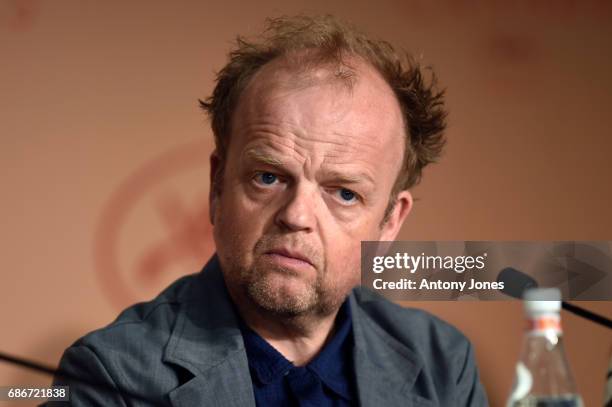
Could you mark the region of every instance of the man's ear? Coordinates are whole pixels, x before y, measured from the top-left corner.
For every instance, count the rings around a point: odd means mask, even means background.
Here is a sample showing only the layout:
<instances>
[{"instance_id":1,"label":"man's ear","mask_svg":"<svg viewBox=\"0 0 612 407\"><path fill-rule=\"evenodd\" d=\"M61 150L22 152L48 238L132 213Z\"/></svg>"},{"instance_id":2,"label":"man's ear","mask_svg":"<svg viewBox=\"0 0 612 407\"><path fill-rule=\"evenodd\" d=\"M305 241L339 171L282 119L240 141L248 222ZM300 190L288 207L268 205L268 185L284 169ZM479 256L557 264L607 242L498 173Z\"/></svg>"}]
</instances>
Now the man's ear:
<instances>
[{"instance_id":1,"label":"man's ear","mask_svg":"<svg viewBox=\"0 0 612 407\"><path fill-rule=\"evenodd\" d=\"M379 240L384 241L393 241L399 232L407 216L411 211L413 204L413 199L411 193L406 190L405 191L401 191L397 194L394 206L390 213L386 222L381 226L381 235Z\"/></svg>"},{"instance_id":2,"label":"man's ear","mask_svg":"<svg viewBox=\"0 0 612 407\"><path fill-rule=\"evenodd\" d=\"M223 174L223 164L221 159L216 149L210 154L210 178L209 201L209 219L212 225L214 225L214 221L218 198L220 193Z\"/></svg>"}]
</instances>

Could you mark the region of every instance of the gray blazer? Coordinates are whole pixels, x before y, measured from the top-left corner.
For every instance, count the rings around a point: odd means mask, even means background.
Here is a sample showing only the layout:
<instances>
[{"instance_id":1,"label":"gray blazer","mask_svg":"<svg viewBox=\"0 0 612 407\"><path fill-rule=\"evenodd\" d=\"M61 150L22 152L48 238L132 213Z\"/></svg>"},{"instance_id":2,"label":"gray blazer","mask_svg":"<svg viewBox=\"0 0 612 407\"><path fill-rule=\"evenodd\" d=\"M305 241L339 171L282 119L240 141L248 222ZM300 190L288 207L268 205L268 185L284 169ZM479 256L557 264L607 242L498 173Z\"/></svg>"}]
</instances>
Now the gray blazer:
<instances>
[{"instance_id":1,"label":"gray blazer","mask_svg":"<svg viewBox=\"0 0 612 407\"><path fill-rule=\"evenodd\" d=\"M234 309L228 295L218 261L215 255L200 273L186 276L176 281L152 301L135 305L123 311L114 322L81 338L65 351L60 362L60 370L65 376L57 375L53 384L70 386L71 406L142 406L157 405L181 407L190 406L255 406L254 394L245 350ZM355 344L353 353L359 405L377 407L408 406L487 406L486 397L478 376L473 350L469 342L457 329L423 311L401 307L366 289L356 287L349 296Z\"/></svg>"}]
</instances>

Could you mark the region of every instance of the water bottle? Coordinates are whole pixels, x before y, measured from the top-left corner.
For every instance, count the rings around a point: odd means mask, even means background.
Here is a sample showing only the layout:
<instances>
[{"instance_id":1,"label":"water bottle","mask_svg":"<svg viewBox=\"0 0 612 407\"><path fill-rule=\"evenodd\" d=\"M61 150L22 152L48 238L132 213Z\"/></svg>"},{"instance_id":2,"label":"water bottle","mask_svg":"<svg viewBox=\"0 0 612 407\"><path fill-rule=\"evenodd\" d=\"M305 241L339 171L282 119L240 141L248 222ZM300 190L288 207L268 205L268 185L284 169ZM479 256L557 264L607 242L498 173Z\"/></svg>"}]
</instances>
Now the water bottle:
<instances>
[{"instance_id":1,"label":"water bottle","mask_svg":"<svg viewBox=\"0 0 612 407\"><path fill-rule=\"evenodd\" d=\"M524 294L524 307L528 323L524 337L522 351L516 367L516 374L513 389L507 402L507 407L583 407L583 402L576 389L569 365L564 352L560 320L561 300L560 290L554 288L538 288L527 290Z\"/></svg>"}]
</instances>

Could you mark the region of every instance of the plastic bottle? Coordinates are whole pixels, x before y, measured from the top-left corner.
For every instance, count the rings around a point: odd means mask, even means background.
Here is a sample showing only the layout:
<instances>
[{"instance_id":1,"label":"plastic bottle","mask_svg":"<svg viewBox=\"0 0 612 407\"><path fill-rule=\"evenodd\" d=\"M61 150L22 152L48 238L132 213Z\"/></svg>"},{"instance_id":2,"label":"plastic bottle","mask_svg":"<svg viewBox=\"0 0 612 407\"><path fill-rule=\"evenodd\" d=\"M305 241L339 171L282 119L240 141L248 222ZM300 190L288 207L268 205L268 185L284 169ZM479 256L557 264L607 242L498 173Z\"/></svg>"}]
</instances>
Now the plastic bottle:
<instances>
[{"instance_id":1,"label":"plastic bottle","mask_svg":"<svg viewBox=\"0 0 612 407\"><path fill-rule=\"evenodd\" d=\"M527 319L527 327L524 337L522 351L516 367L516 374L514 386L507 403L507 407L583 407L583 402L577 392L571 371L564 352L560 320L561 300L560 290L553 288L537 288L527 290L524 295L524 307Z\"/></svg>"}]
</instances>

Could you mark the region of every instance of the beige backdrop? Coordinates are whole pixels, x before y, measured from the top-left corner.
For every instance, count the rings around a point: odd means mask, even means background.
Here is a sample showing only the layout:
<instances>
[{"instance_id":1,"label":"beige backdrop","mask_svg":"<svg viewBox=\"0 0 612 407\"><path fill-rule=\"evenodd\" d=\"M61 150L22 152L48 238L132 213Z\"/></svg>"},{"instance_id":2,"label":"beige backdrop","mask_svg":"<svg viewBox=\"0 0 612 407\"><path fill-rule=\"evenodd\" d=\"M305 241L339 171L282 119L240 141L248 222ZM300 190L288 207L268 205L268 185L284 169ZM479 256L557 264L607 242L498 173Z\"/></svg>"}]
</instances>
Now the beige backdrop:
<instances>
[{"instance_id":1,"label":"beige backdrop","mask_svg":"<svg viewBox=\"0 0 612 407\"><path fill-rule=\"evenodd\" d=\"M55 365L65 347L86 332L109 323L124 306L150 298L177 276L197 271L212 251L206 201L211 132L195 102L213 89L213 70L220 68L235 34L256 32L266 16L304 12L331 13L351 20L374 34L408 48L425 63L433 65L447 90L450 110L449 143L443 162L426 171L423 184L414 191L419 200L400 237L417 240L612 240L612 172L609 161L612 150L609 123L612 111L612 51L612 3L600 1L493 2L472 0L454 2L396 1L265 0L255 4L239 1L164 1L0 0L0 183L2 190L0 213L0 321L0 350ZM502 406L510 388L523 326L520 303L429 303L409 304L426 308L460 327L475 344L482 377L493 406ZM564 313L567 352L587 407L601 405L604 377L612 343L612 335L604 329ZM0 384L48 384L50 378L0 363ZM612 317L611 302L581 304Z\"/></svg>"}]
</instances>

